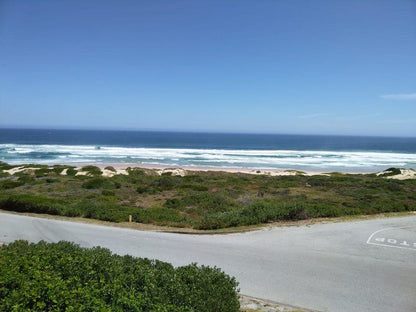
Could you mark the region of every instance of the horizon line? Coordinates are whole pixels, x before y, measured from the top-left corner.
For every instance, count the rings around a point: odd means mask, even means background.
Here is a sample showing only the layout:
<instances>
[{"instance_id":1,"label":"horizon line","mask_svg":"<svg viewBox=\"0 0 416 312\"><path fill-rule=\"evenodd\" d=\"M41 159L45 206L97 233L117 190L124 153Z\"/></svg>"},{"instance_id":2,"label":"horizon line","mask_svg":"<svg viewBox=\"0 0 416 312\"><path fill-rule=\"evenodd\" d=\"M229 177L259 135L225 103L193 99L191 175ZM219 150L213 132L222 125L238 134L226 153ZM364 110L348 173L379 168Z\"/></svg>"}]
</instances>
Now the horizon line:
<instances>
[{"instance_id":1,"label":"horizon line","mask_svg":"<svg viewBox=\"0 0 416 312\"><path fill-rule=\"evenodd\" d=\"M95 127L91 128L85 127L62 127L50 126L46 127L26 126L4 126L0 125L0 130L44 130L67 131L103 131L112 132L110 131L119 132L145 132L168 133L183 133L206 134L224 134L247 135L269 135L298 136L320 136L353 137L362 137L385 138L416 138L416 136L394 135L380 135L358 134L333 134L311 133L293 133L271 132L250 132L240 131L206 130L199 130L195 129L191 130L187 129L167 129L123 128L103 128Z\"/></svg>"}]
</instances>

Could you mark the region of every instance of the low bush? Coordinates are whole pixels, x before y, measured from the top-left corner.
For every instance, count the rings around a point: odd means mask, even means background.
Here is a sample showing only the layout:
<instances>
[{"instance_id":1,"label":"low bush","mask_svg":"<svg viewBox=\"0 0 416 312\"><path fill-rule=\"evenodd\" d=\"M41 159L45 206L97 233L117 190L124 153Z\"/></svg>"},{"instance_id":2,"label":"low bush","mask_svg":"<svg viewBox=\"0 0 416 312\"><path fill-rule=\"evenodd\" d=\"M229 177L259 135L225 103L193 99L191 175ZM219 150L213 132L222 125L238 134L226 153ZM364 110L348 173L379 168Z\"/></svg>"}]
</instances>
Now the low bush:
<instances>
[{"instance_id":1,"label":"low bush","mask_svg":"<svg viewBox=\"0 0 416 312\"><path fill-rule=\"evenodd\" d=\"M278 221L289 221L302 220L314 217L336 217L342 214L340 209L331 205L319 206L315 206L310 204L298 203L285 203L267 200L257 200L240 210L225 212L204 216L198 225L198 229L216 229L244 225L253 225L263 223ZM347 214L345 210L343 214Z\"/></svg>"},{"instance_id":2,"label":"low bush","mask_svg":"<svg viewBox=\"0 0 416 312\"><path fill-rule=\"evenodd\" d=\"M25 184L25 182L21 180L16 181L14 180L5 180L0 182L0 189L10 189L15 188L21 186Z\"/></svg>"},{"instance_id":3,"label":"low bush","mask_svg":"<svg viewBox=\"0 0 416 312\"><path fill-rule=\"evenodd\" d=\"M61 215L60 211L62 210L63 201L57 199L47 198L42 196L26 194L18 194L20 195L0 196L0 209L7 210L11 211L24 212L45 213L55 215Z\"/></svg>"},{"instance_id":4,"label":"low bush","mask_svg":"<svg viewBox=\"0 0 416 312\"><path fill-rule=\"evenodd\" d=\"M111 181L107 179L102 177L97 177L89 179L82 184L82 187L86 189L95 189L104 188L109 189L114 188L114 184L110 182Z\"/></svg>"},{"instance_id":5,"label":"low bush","mask_svg":"<svg viewBox=\"0 0 416 312\"><path fill-rule=\"evenodd\" d=\"M131 167L127 168L127 172L129 176L134 177L140 176L144 176L145 174L144 170L137 168L129 168Z\"/></svg>"},{"instance_id":6,"label":"low bush","mask_svg":"<svg viewBox=\"0 0 416 312\"><path fill-rule=\"evenodd\" d=\"M35 169L34 173L36 177L43 177L51 175L51 173L57 174L56 173L53 169L45 168L40 168L36 170Z\"/></svg>"},{"instance_id":7,"label":"low bush","mask_svg":"<svg viewBox=\"0 0 416 312\"><path fill-rule=\"evenodd\" d=\"M81 171L86 172L87 172L91 175L102 175L102 172L100 168L95 166L89 165L90 166L85 166L81 168Z\"/></svg>"},{"instance_id":8,"label":"low bush","mask_svg":"<svg viewBox=\"0 0 416 312\"><path fill-rule=\"evenodd\" d=\"M183 184L178 186L180 187L178 188L183 189L189 189L195 191L201 192L204 191L208 191L208 187L203 185L197 184Z\"/></svg>"},{"instance_id":9,"label":"low bush","mask_svg":"<svg viewBox=\"0 0 416 312\"><path fill-rule=\"evenodd\" d=\"M391 167L393 168L389 168L385 170L383 174L380 175L382 176L392 176L401 174L401 170L398 168Z\"/></svg>"},{"instance_id":10,"label":"low bush","mask_svg":"<svg viewBox=\"0 0 416 312\"><path fill-rule=\"evenodd\" d=\"M33 176L29 175L21 175L20 177L19 175L18 181L21 182L26 183L24 184L28 183L30 184L36 182L36 180Z\"/></svg>"},{"instance_id":11,"label":"low bush","mask_svg":"<svg viewBox=\"0 0 416 312\"><path fill-rule=\"evenodd\" d=\"M186 217L180 214L178 211L171 209L163 207L153 207L146 209L137 209L132 213L134 222L147 223L156 223L162 225L170 225L174 226L183 227L190 223L190 220Z\"/></svg>"},{"instance_id":12,"label":"low bush","mask_svg":"<svg viewBox=\"0 0 416 312\"><path fill-rule=\"evenodd\" d=\"M181 210L187 208L193 207L197 207L201 212L207 212L211 213L216 212L222 212L227 211L231 209L237 205L232 199L226 198L222 196L207 192L202 193L198 193L185 196L181 198L175 198L166 200L164 205L167 207Z\"/></svg>"},{"instance_id":13,"label":"low bush","mask_svg":"<svg viewBox=\"0 0 416 312\"><path fill-rule=\"evenodd\" d=\"M102 195L107 196L115 196L115 193L112 191L106 190L102 190Z\"/></svg>"},{"instance_id":14,"label":"low bush","mask_svg":"<svg viewBox=\"0 0 416 312\"><path fill-rule=\"evenodd\" d=\"M223 312L239 312L238 291L238 283L219 269L194 264L176 268L167 263L155 260L114 255L109 250L97 247L90 249L86 249L68 242L50 244L43 242L32 244L25 241L17 241L0 249L0 311L132 311Z\"/></svg>"},{"instance_id":15,"label":"low bush","mask_svg":"<svg viewBox=\"0 0 416 312\"><path fill-rule=\"evenodd\" d=\"M78 172L76 169L71 167L72 168L68 168L66 172L66 175L71 176L75 176Z\"/></svg>"},{"instance_id":16,"label":"low bush","mask_svg":"<svg viewBox=\"0 0 416 312\"><path fill-rule=\"evenodd\" d=\"M156 194L161 192L161 190L157 187L151 186L153 185L142 184L136 188L136 192L139 194L147 194L151 195Z\"/></svg>"},{"instance_id":17,"label":"low bush","mask_svg":"<svg viewBox=\"0 0 416 312\"><path fill-rule=\"evenodd\" d=\"M0 170L9 170L15 167L15 166L9 164L4 162L0 161Z\"/></svg>"},{"instance_id":18,"label":"low bush","mask_svg":"<svg viewBox=\"0 0 416 312\"><path fill-rule=\"evenodd\" d=\"M182 180L180 177L176 177L168 175L163 175L158 179L153 183L153 184L161 190L170 190L177 186L181 184Z\"/></svg>"},{"instance_id":19,"label":"low bush","mask_svg":"<svg viewBox=\"0 0 416 312\"><path fill-rule=\"evenodd\" d=\"M3 171L0 169L0 178L10 177L9 176L11 175L7 172Z\"/></svg>"}]
</instances>

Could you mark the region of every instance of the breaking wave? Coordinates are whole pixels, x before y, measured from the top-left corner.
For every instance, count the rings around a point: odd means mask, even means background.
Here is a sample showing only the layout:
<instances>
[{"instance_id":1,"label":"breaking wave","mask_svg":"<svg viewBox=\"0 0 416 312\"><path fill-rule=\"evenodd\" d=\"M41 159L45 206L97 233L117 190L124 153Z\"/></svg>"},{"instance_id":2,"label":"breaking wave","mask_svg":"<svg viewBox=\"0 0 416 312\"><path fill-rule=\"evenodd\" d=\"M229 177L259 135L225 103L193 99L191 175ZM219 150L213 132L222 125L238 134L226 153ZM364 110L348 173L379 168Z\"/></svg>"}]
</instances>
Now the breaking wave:
<instances>
[{"instance_id":1,"label":"breaking wave","mask_svg":"<svg viewBox=\"0 0 416 312\"><path fill-rule=\"evenodd\" d=\"M416 168L416 154L408 153L379 152L314 151L278 150L241 150L207 149L165 148L151 148L100 146L92 145L48 145L10 144L0 144L0 160L11 164L29 163L126 163L185 166L224 168L287 169L322 170L362 171L373 171L390 167Z\"/></svg>"}]
</instances>

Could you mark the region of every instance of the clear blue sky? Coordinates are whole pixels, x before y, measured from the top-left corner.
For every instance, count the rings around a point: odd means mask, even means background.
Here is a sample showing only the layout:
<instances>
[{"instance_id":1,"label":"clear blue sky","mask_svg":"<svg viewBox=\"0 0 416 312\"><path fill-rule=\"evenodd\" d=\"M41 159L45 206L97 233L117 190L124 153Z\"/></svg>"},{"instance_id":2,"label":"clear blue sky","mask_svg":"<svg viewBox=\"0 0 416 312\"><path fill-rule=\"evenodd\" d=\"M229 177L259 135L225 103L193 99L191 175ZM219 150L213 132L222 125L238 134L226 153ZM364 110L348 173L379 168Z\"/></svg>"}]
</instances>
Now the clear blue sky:
<instances>
[{"instance_id":1,"label":"clear blue sky","mask_svg":"<svg viewBox=\"0 0 416 312\"><path fill-rule=\"evenodd\" d=\"M28 1L0 0L0 127L37 127L176 130L234 132L416 136L416 0L353 0L301 1L265 0L111 1Z\"/></svg>"}]
</instances>

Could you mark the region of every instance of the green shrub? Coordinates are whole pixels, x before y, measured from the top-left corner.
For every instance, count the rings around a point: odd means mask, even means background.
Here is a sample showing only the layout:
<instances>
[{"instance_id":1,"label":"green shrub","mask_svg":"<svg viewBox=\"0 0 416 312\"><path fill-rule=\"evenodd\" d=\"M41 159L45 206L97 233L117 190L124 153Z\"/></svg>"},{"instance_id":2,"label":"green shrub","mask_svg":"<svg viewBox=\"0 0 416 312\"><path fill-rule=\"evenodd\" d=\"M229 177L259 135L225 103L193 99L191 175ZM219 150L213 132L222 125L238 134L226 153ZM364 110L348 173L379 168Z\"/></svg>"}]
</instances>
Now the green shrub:
<instances>
[{"instance_id":1,"label":"green shrub","mask_svg":"<svg viewBox=\"0 0 416 312\"><path fill-rule=\"evenodd\" d=\"M82 184L82 187L86 189L94 189L105 188L109 189L114 188L114 186L110 181L109 179L101 177L94 177L96 178L91 178L86 181Z\"/></svg>"},{"instance_id":2,"label":"green shrub","mask_svg":"<svg viewBox=\"0 0 416 312\"><path fill-rule=\"evenodd\" d=\"M208 187L203 185L197 184L184 184L177 186L181 189L189 189L195 191L201 192L204 191L208 191Z\"/></svg>"},{"instance_id":3,"label":"green shrub","mask_svg":"<svg viewBox=\"0 0 416 312\"><path fill-rule=\"evenodd\" d=\"M23 175L18 178L19 183L20 182L27 183L31 184L29 183L34 183L36 181L35 178L30 175Z\"/></svg>"},{"instance_id":4,"label":"green shrub","mask_svg":"<svg viewBox=\"0 0 416 312\"><path fill-rule=\"evenodd\" d=\"M66 175L71 176L75 176L78 172L76 169L71 167L72 168L68 168L66 172Z\"/></svg>"},{"instance_id":5,"label":"green shrub","mask_svg":"<svg viewBox=\"0 0 416 312\"><path fill-rule=\"evenodd\" d=\"M96 199L84 199L78 203L74 207L80 212L83 217L87 218L96 219L113 222L124 222L128 221L128 215L135 213L137 209L129 207L123 206L110 202L103 202Z\"/></svg>"},{"instance_id":6,"label":"green shrub","mask_svg":"<svg viewBox=\"0 0 416 312\"><path fill-rule=\"evenodd\" d=\"M0 162L0 170L9 170L15 167L17 166L13 166L1 161Z\"/></svg>"},{"instance_id":7,"label":"green shrub","mask_svg":"<svg viewBox=\"0 0 416 312\"><path fill-rule=\"evenodd\" d=\"M95 189L100 188L104 185L105 181L104 179L100 178L94 178L87 181L82 184L82 187L88 189Z\"/></svg>"},{"instance_id":8,"label":"green shrub","mask_svg":"<svg viewBox=\"0 0 416 312\"><path fill-rule=\"evenodd\" d=\"M64 169L66 169L73 168L73 167L62 165L54 165L51 169L54 173L59 174L57 175L61 174Z\"/></svg>"},{"instance_id":9,"label":"green shrub","mask_svg":"<svg viewBox=\"0 0 416 312\"><path fill-rule=\"evenodd\" d=\"M60 180L51 178L47 178L46 177L45 182L49 184L54 183L60 182L58 181Z\"/></svg>"},{"instance_id":10,"label":"green shrub","mask_svg":"<svg viewBox=\"0 0 416 312\"><path fill-rule=\"evenodd\" d=\"M238 283L219 269L194 264L176 268L169 264L161 261L114 255L109 250L101 248L85 249L71 243L65 242L50 244L43 242L31 244L25 241L17 241L0 249L0 311L142 311L235 312L239 311L238 292Z\"/></svg>"},{"instance_id":11,"label":"green shrub","mask_svg":"<svg viewBox=\"0 0 416 312\"><path fill-rule=\"evenodd\" d=\"M15 188L21 186L25 184L25 182L20 180L21 181L9 180L5 180L0 182L0 189L10 189Z\"/></svg>"},{"instance_id":12,"label":"green shrub","mask_svg":"<svg viewBox=\"0 0 416 312\"><path fill-rule=\"evenodd\" d=\"M401 170L398 168L391 167L393 168L389 168L385 170L385 172L386 173L379 175L384 177L387 176L392 176L401 174Z\"/></svg>"},{"instance_id":13,"label":"green shrub","mask_svg":"<svg viewBox=\"0 0 416 312\"><path fill-rule=\"evenodd\" d=\"M116 169L112 166L107 166L103 169L108 170L114 172L116 172Z\"/></svg>"},{"instance_id":14,"label":"green shrub","mask_svg":"<svg viewBox=\"0 0 416 312\"><path fill-rule=\"evenodd\" d=\"M204 216L198 225L198 228L203 229L216 229L236 226L241 225L251 225L275 221L296 220L301 220L309 217L307 210L301 203L289 204L265 200L257 200L252 203L241 210L237 211L228 211Z\"/></svg>"},{"instance_id":15,"label":"green shrub","mask_svg":"<svg viewBox=\"0 0 416 312\"><path fill-rule=\"evenodd\" d=\"M132 213L134 222L147 223L155 223L161 225L169 225L183 227L189 224L190 220L175 210L163 207L153 207L146 209L137 209Z\"/></svg>"},{"instance_id":16,"label":"green shrub","mask_svg":"<svg viewBox=\"0 0 416 312\"><path fill-rule=\"evenodd\" d=\"M21 194L17 195L4 196L0 197L0 209L12 211L23 212L48 213L47 214L57 215L61 214L60 211L60 206L64 203L60 200L35 195L25 194Z\"/></svg>"},{"instance_id":17,"label":"green shrub","mask_svg":"<svg viewBox=\"0 0 416 312\"><path fill-rule=\"evenodd\" d=\"M112 191L106 190L102 190L101 194L105 196L115 196L115 193Z\"/></svg>"},{"instance_id":18,"label":"green shrub","mask_svg":"<svg viewBox=\"0 0 416 312\"><path fill-rule=\"evenodd\" d=\"M102 172L100 168L95 166L89 165L90 166L85 166L81 168L81 171L86 172L87 172L91 175L102 175Z\"/></svg>"},{"instance_id":19,"label":"green shrub","mask_svg":"<svg viewBox=\"0 0 416 312\"><path fill-rule=\"evenodd\" d=\"M127 168L127 172L129 176L133 177L144 176L145 174L145 173L142 169L136 168L129 168L131 167Z\"/></svg>"},{"instance_id":20,"label":"green shrub","mask_svg":"<svg viewBox=\"0 0 416 312\"><path fill-rule=\"evenodd\" d=\"M203 192L205 193L200 193L188 195L181 198L168 199L164 205L167 207L177 209L181 209L189 207L197 207L203 212L207 212L211 213L216 212L222 212L227 211L231 209L236 206L235 202L231 199L218 195L207 192Z\"/></svg>"},{"instance_id":21,"label":"green shrub","mask_svg":"<svg viewBox=\"0 0 416 312\"><path fill-rule=\"evenodd\" d=\"M10 177L9 176L11 175L7 172L5 172L0 169L0 178Z\"/></svg>"},{"instance_id":22,"label":"green shrub","mask_svg":"<svg viewBox=\"0 0 416 312\"><path fill-rule=\"evenodd\" d=\"M136 192L140 194L147 194L151 195L156 194L161 192L160 188L152 186L153 185L142 184L144 185L141 185L136 188Z\"/></svg>"},{"instance_id":23,"label":"green shrub","mask_svg":"<svg viewBox=\"0 0 416 312\"><path fill-rule=\"evenodd\" d=\"M155 181L154 185L162 190L170 190L181 183L181 178L168 175L162 175L159 179Z\"/></svg>"},{"instance_id":24,"label":"green shrub","mask_svg":"<svg viewBox=\"0 0 416 312\"><path fill-rule=\"evenodd\" d=\"M55 170L47 168L39 168L41 169L36 169L34 172L35 176L38 177L43 177L48 176L52 174L56 174Z\"/></svg>"}]
</instances>

